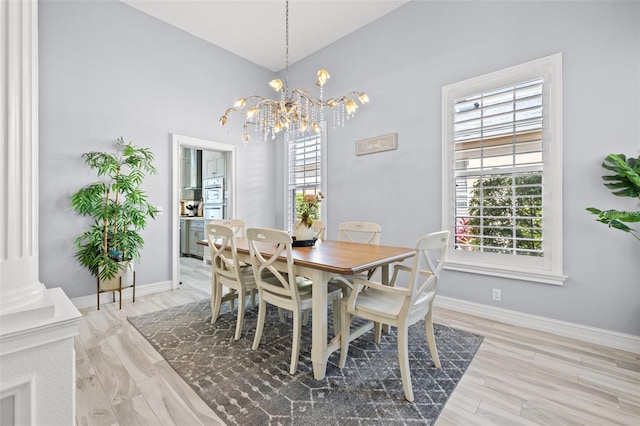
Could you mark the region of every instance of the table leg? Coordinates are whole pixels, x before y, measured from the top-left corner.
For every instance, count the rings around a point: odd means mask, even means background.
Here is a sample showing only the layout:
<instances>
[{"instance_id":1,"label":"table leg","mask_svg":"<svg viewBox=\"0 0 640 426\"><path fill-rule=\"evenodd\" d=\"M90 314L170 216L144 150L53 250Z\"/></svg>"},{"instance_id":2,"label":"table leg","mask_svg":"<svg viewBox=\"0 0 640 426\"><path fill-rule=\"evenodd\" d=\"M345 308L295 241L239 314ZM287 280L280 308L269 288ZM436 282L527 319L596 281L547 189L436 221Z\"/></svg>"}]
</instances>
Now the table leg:
<instances>
[{"instance_id":1,"label":"table leg","mask_svg":"<svg viewBox=\"0 0 640 426\"><path fill-rule=\"evenodd\" d=\"M328 358L327 337L327 279L321 271L308 268L301 267L298 275L302 275L312 280L313 284L312 324L312 341L311 356L315 379L320 380L324 378L326 373L326 366Z\"/></svg>"},{"instance_id":2,"label":"table leg","mask_svg":"<svg viewBox=\"0 0 640 426\"><path fill-rule=\"evenodd\" d=\"M389 264L386 264L381 267L381 283L384 285L388 285L389 283L389 270L390 272Z\"/></svg>"},{"instance_id":3,"label":"table leg","mask_svg":"<svg viewBox=\"0 0 640 426\"><path fill-rule=\"evenodd\" d=\"M390 332L390 328L388 324L379 324L378 322L376 329L375 335L375 339L376 343L379 343L381 338L381 334L383 331L386 335ZM381 283L384 285L389 285L389 273L390 271L389 264L384 264L381 269Z\"/></svg>"}]
</instances>

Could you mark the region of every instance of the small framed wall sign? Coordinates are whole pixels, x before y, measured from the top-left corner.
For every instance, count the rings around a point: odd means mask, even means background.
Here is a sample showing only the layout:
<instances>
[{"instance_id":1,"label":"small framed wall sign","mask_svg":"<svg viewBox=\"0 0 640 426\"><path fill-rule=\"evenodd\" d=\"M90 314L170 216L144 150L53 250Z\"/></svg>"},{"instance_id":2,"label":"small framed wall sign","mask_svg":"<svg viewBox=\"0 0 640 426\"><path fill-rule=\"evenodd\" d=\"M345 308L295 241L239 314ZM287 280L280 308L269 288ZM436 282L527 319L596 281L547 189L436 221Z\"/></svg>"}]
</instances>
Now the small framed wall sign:
<instances>
[{"instance_id":1,"label":"small framed wall sign","mask_svg":"<svg viewBox=\"0 0 640 426\"><path fill-rule=\"evenodd\" d=\"M363 155L376 153L391 150L397 149L397 133L390 134L379 136L358 141L356 141L356 155Z\"/></svg>"}]
</instances>

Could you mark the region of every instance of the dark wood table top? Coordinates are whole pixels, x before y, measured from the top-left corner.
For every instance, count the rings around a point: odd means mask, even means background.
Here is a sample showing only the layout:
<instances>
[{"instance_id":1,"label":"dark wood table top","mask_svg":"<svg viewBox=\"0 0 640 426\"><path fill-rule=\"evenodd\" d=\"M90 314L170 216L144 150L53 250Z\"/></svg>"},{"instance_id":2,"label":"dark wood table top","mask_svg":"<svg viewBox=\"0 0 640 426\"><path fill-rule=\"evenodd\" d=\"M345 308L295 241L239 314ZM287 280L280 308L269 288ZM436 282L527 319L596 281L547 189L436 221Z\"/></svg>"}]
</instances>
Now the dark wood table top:
<instances>
[{"instance_id":1,"label":"dark wood table top","mask_svg":"<svg viewBox=\"0 0 640 426\"><path fill-rule=\"evenodd\" d=\"M392 246L366 244L332 240L318 240L314 246L308 247L292 247L292 253L294 264L307 267L344 275L358 274L373 268L404 260L413 256L415 252L415 248L408 248ZM239 254L249 254L248 240L244 237L236 238L236 246ZM272 253L274 245L268 244L257 244L262 253ZM198 244L208 246L208 240L199 240Z\"/></svg>"}]
</instances>

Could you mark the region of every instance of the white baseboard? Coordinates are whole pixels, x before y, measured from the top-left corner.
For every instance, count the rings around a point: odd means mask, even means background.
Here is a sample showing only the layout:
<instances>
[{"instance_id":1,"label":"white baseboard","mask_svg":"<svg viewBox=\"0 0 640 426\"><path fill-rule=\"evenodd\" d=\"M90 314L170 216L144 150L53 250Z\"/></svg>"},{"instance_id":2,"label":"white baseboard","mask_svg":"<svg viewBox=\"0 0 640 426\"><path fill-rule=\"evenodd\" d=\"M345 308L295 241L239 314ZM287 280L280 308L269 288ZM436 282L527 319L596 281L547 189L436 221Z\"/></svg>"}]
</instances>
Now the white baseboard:
<instances>
[{"instance_id":1,"label":"white baseboard","mask_svg":"<svg viewBox=\"0 0 640 426\"><path fill-rule=\"evenodd\" d=\"M140 286L136 285L136 296L142 296L172 290L172 281L166 281L155 283L142 285ZM71 299L71 300L77 309L81 309L91 307L96 307L97 303L96 294L78 297ZM100 295L100 303L110 303L113 301L111 292L105 292ZM127 288L123 290L123 302L132 299L133 288ZM118 292L116 292L116 301L118 301Z\"/></svg>"},{"instance_id":2,"label":"white baseboard","mask_svg":"<svg viewBox=\"0 0 640 426\"><path fill-rule=\"evenodd\" d=\"M640 336L636 336L548 318L495 307L438 295L434 302L436 307L446 309L512 325L528 328L582 341L640 354ZM166 281L136 287L136 295L141 296L172 290L172 281ZM96 294L70 299L78 309L96 306ZM102 293L101 298L101 304L112 302L111 293ZM132 288L123 290L123 301L132 297Z\"/></svg>"},{"instance_id":3,"label":"white baseboard","mask_svg":"<svg viewBox=\"0 0 640 426\"><path fill-rule=\"evenodd\" d=\"M442 308L508 324L528 328L582 341L640 354L640 336L636 336L578 324L553 319L495 307L438 295L434 303L436 307Z\"/></svg>"}]
</instances>

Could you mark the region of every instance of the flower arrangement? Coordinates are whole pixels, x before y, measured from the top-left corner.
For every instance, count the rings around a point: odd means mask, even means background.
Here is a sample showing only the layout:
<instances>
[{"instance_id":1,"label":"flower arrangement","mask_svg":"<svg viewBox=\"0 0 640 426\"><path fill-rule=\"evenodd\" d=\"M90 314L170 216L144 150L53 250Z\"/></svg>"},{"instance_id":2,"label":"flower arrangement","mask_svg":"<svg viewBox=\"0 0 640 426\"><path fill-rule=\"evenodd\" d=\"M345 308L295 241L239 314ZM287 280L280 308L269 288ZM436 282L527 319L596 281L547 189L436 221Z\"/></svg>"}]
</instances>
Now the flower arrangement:
<instances>
[{"instance_id":1,"label":"flower arrangement","mask_svg":"<svg viewBox=\"0 0 640 426\"><path fill-rule=\"evenodd\" d=\"M313 223L312 217L317 217L318 211L318 207L321 202L325 197L320 191L318 194L307 194L303 195L301 211L300 213L301 223L306 225L306 227L311 227Z\"/></svg>"}]
</instances>

